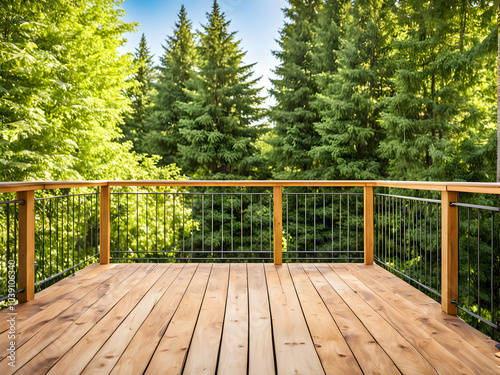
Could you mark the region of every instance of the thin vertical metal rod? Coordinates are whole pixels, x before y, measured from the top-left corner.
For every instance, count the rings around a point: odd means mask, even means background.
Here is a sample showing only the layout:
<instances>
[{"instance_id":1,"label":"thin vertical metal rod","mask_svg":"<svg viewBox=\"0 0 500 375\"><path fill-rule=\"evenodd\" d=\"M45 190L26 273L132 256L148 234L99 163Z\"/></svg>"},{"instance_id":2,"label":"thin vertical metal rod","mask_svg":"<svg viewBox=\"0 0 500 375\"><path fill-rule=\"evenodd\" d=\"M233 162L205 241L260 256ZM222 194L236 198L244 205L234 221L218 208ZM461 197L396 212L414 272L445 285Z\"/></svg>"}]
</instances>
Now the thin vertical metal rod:
<instances>
[{"instance_id":1,"label":"thin vertical metal rod","mask_svg":"<svg viewBox=\"0 0 500 375\"><path fill-rule=\"evenodd\" d=\"M468 272L468 280L467 284L468 296L467 295L468 303L468 309L470 312L470 280L471 272L470 274L471 269L470 264L470 239L471 235L470 228L470 207L467 207L468 226L467 239L467 260L468 268L467 266Z\"/></svg>"},{"instance_id":2,"label":"thin vertical metal rod","mask_svg":"<svg viewBox=\"0 0 500 375\"><path fill-rule=\"evenodd\" d=\"M155 197L155 221L156 219L155 228L155 235L156 241L155 246L156 256L158 259L158 194L156 194Z\"/></svg>"},{"instance_id":3,"label":"thin vertical metal rod","mask_svg":"<svg viewBox=\"0 0 500 375\"><path fill-rule=\"evenodd\" d=\"M126 194L126 247L127 251L128 251L130 247L129 242L129 194Z\"/></svg>"},{"instance_id":4,"label":"thin vertical metal rod","mask_svg":"<svg viewBox=\"0 0 500 375\"><path fill-rule=\"evenodd\" d=\"M230 194L231 210L231 252L234 252L234 247L233 242L234 244L233 237L233 194Z\"/></svg>"},{"instance_id":5,"label":"thin vertical metal rod","mask_svg":"<svg viewBox=\"0 0 500 375\"><path fill-rule=\"evenodd\" d=\"M202 252L204 252L204 221L205 223L204 216L205 207L204 200L204 194L202 194Z\"/></svg>"},{"instance_id":6,"label":"thin vertical metal rod","mask_svg":"<svg viewBox=\"0 0 500 375\"><path fill-rule=\"evenodd\" d=\"M481 315L481 304L480 306L481 301L480 290L480 274L481 276L480 267L480 211L481 210L477 209L478 215L478 222L477 241L477 245L478 243L477 250L477 286L478 306L478 315Z\"/></svg>"},{"instance_id":7,"label":"thin vertical metal rod","mask_svg":"<svg viewBox=\"0 0 500 375\"><path fill-rule=\"evenodd\" d=\"M313 207L313 249L316 254L316 195L317 197L316 193L313 193L313 200L314 198Z\"/></svg>"},{"instance_id":8,"label":"thin vertical metal rod","mask_svg":"<svg viewBox=\"0 0 500 375\"><path fill-rule=\"evenodd\" d=\"M263 249L263 220L262 203L262 195L260 195L260 250L262 253Z\"/></svg>"},{"instance_id":9,"label":"thin vertical metal rod","mask_svg":"<svg viewBox=\"0 0 500 375\"><path fill-rule=\"evenodd\" d=\"M186 195L182 194L182 256L184 259L185 255L184 253L185 251L185 196Z\"/></svg>"},{"instance_id":10,"label":"thin vertical metal rod","mask_svg":"<svg viewBox=\"0 0 500 375\"><path fill-rule=\"evenodd\" d=\"M149 225L148 214L148 208L149 194L145 194L144 197L146 201L145 205L146 217L145 223L146 225L146 250L149 254L149 235L148 228L149 230L148 223Z\"/></svg>"},{"instance_id":11,"label":"thin vertical metal rod","mask_svg":"<svg viewBox=\"0 0 500 375\"><path fill-rule=\"evenodd\" d=\"M139 194L136 194L136 251L138 251L140 250L139 245Z\"/></svg>"},{"instance_id":12,"label":"thin vertical metal rod","mask_svg":"<svg viewBox=\"0 0 500 375\"><path fill-rule=\"evenodd\" d=\"M166 232L167 234L166 227L166 197L167 197L165 192L163 192L163 243L164 241L163 247L163 251L166 251L167 247L166 242ZM165 258L166 253L164 252L163 254Z\"/></svg>"},{"instance_id":13,"label":"thin vertical metal rod","mask_svg":"<svg viewBox=\"0 0 500 375\"><path fill-rule=\"evenodd\" d=\"M347 196L347 228L346 226L347 234L347 246L348 262L350 262L350 206L349 199L350 197L348 193Z\"/></svg>"},{"instance_id":14,"label":"thin vertical metal rod","mask_svg":"<svg viewBox=\"0 0 500 375\"><path fill-rule=\"evenodd\" d=\"M74 216L75 210L75 197L73 194L72 201L72 264L73 267L76 263L75 262L75 214ZM42 268L44 268L44 265L42 261ZM43 256L43 251L42 253L42 258Z\"/></svg>"},{"instance_id":15,"label":"thin vertical metal rod","mask_svg":"<svg viewBox=\"0 0 500 375\"><path fill-rule=\"evenodd\" d=\"M221 253L221 257L224 258L224 193L222 193L221 196Z\"/></svg>"},{"instance_id":16,"label":"thin vertical metal rod","mask_svg":"<svg viewBox=\"0 0 500 375\"><path fill-rule=\"evenodd\" d=\"M211 252L213 256L214 235L214 195L212 192L211 197Z\"/></svg>"},{"instance_id":17,"label":"thin vertical metal rod","mask_svg":"<svg viewBox=\"0 0 500 375\"><path fill-rule=\"evenodd\" d=\"M250 250L252 253L253 249L253 194L251 194L250 197Z\"/></svg>"},{"instance_id":18,"label":"thin vertical metal rod","mask_svg":"<svg viewBox=\"0 0 500 375\"><path fill-rule=\"evenodd\" d=\"M332 192L331 197L331 204L332 202L331 211L331 246L332 260L334 256L334 238L333 240L334 234L334 196Z\"/></svg>"},{"instance_id":19,"label":"thin vertical metal rod","mask_svg":"<svg viewBox=\"0 0 500 375\"><path fill-rule=\"evenodd\" d=\"M240 197L240 232L241 236L240 241L240 251L243 251L243 194L241 194ZM253 194L250 194L250 198L252 195ZM251 239L251 236L250 237Z\"/></svg>"},{"instance_id":20,"label":"thin vertical metal rod","mask_svg":"<svg viewBox=\"0 0 500 375\"><path fill-rule=\"evenodd\" d=\"M118 193L117 198L117 250L120 251L120 196Z\"/></svg>"},{"instance_id":21,"label":"thin vertical metal rod","mask_svg":"<svg viewBox=\"0 0 500 375\"><path fill-rule=\"evenodd\" d=\"M342 194L340 194L339 197L339 252L342 251Z\"/></svg>"}]
</instances>

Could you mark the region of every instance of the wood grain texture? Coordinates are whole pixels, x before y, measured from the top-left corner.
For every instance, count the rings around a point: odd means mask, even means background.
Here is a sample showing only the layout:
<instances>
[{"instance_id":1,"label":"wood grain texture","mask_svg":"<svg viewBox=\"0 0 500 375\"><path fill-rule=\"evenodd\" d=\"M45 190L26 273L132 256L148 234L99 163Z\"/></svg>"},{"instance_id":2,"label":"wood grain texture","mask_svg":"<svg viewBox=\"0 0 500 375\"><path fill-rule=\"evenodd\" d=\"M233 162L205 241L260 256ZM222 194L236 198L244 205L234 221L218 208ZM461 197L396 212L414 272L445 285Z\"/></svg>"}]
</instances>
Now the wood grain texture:
<instances>
[{"instance_id":1,"label":"wood grain texture","mask_svg":"<svg viewBox=\"0 0 500 375\"><path fill-rule=\"evenodd\" d=\"M214 264L212 270L198 320L189 350L184 370L185 374L215 374L217 366L217 360L221 341L226 304L227 292L229 276L229 264Z\"/></svg>"},{"instance_id":2,"label":"wood grain texture","mask_svg":"<svg viewBox=\"0 0 500 375\"><path fill-rule=\"evenodd\" d=\"M313 286L303 268L300 264L291 264L289 267L293 281L313 342L326 374L348 373L351 374L363 374L349 346L346 342L335 321Z\"/></svg>"},{"instance_id":3,"label":"wood grain texture","mask_svg":"<svg viewBox=\"0 0 500 375\"><path fill-rule=\"evenodd\" d=\"M211 264L200 264L181 302L155 352L146 370L145 374L181 374L184 366L188 350L198 317L200 309L205 293L212 266Z\"/></svg>"},{"instance_id":4,"label":"wood grain texture","mask_svg":"<svg viewBox=\"0 0 500 375\"><path fill-rule=\"evenodd\" d=\"M95 349L84 354L92 359L84 369L73 366L72 370L86 374L94 374L98 372L102 372L109 373L112 369L140 327L144 322L158 302L169 288L179 273L182 268L182 264L168 265L170 264L163 264L156 267L166 269L164 273L128 315L99 350ZM98 348L98 344L94 341L94 347Z\"/></svg>"},{"instance_id":5,"label":"wood grain texture","mask_svg":"<svg viewBox=\"0 0 500 375\"><path fill-rule=\"evenodd\" d=\"M305 264L304 268L306 272L338 326L355 356L358 363L364 373L384 375L397 375L401 373L389 356L381 347L368 330L349 307L325 279L317 269L314 264Z\"/></svg>"},{"instance_id":6,"label":"wood grain texture","mask_svg":"<svg viewBox=\"0 0 500 375\"><path fill-rule=\"evenodd\" d=\"M389 290L406 301L412 304L414 308L418 309L431 316L435 320L449 329L471 345L477 350L485 355L489 358L496 350L494 346L496 342L466 323L460 318L442 312L441 305L428 296L422 293L404 281L377 265L371 266L366 266L358 265L358 267L385 286Z\"/></svg>"},{"instance_id":7,"label":"wood grain texture","mask_svg":"<svg viewBox=\"0 0 500 375\"><path fill-rule=\"evenodd\" d=\"M100 225L99 229L100 237L100 246L99 250L100 256L100 264L108 264L110 261L110 237L111 233L110 224L110 188L108 185L100 186Z\"/></svg>"},{"instance_id":8,"label":"wood grain texture","mask_svg":"<svg viewBox=\"0 0 500 375\"><path fill-rule=\"evenodd\" d=\"M403 309L399 310L395 308L382 298L375 293L367 286L352 274L341 264L331 265L334 270L351 289L379 314L379 316L393 327L399 332L405 332L404 338L419 352L420 352L431 365L441 374L456 375L454 374L472 375L474 372L421 329L407 317L409 312ZM448 363L454 363L453 367L449 367Z\"/></svg>"},{"instance_id":9,"label":"wood grain texture","mask_svg":"<svg viewBox=\"0 0 500 375\"><path fill-rule=\"evenodd\" d=\"M329 283L350 307L359 319L365 326L380 345L389 355L399 369L405 374L437 374L437 372L429 363L422 354L407 341L404 336L388 323L360 296L345 283L345 281L326 264L317 265L318 269Z\"/></svg>"},{"instance_id":10,"label":"wood grain texture","mask_svg":"<svg viewBox=\"0 0 500 375\"><path fill-rule=\"evenodd\" d=\"M273 186L273 224L274 258L274 265L282 265L282 251L283 253L282 241L282 190L281 186Z\"/></svg>"},{"instance_id":11,"label":"wood grain texture","mask_svg":"<svg viewBox=\"0 0 500 375\"><path fill-rule=\"evenodd\" d=\"M269 298L268 294L264 268L262 264L247 263L248 277L249 311L249 375L256 375L267 374L271 375L275 374L274 355Z\"/></svg>"},{"instance_id":12,"label":"wood grain texture","mask_svg":"<svg viewBox=\"0 0 500 375\"><path fill-rule=\"evenodd\" d=\"M313 343L306 323L287 267L285 266L277 266L266 264L265 270L268 287L272 318L277 370L278 374L324 374L324 371Z\"/></svg>"},{"instance_id":13,"label":"wood grain texture","mask_svg":"<svg viewBox=\"0 0 500 375\"><path fill-rule=\"evenodd\" d=\"M225 375L231 375L246 374L247 370L248 356L248 298L247 275L246 264L232 264L230 268L229 282L226 306L226 312L224 320L224 327L217 373Z\"/></svg>"},{"instance_id":14,"label":"wood grain texture","mask_svg":"<svg viewBox=\"0 0 500 375\"><path fill-rule=\"evenodd\" d=\"M351 264L287 264L279 266L271 264L178 264L144 264L96 265L52 287L42 296L19 306L17 349L17 374L116 374L239 374L353 374L358 373L383 374L448 374L497 373L500 361L495 355L494 342L458 318L442 312L441 305L377 265ZM8 344L6 331L0 334L0 345ZM0 366L7 368L6 357L3 353ZM11 374L15 370L8 368L4 374Z\"/></svg>"},{"instance_id":15,"label":"wood grain texture","mask_svg":"<svg viewBox=\"0 0 500 375\"><path fill-rule=\"evenodd\" d=\"M356 264L344 264L344 267L350 271L357 279L370 288L370 292L374 293L406 316L407 320L410 320L412 324L416 325L430 337L437 342L456 358L467 366L476 373L483 371L495 372L494 363L486 356L477 350L465 340L449 328L445 326L438 321L430 314L426 313L420 309L415 307L412 303L390 291L387 287L364 272Z\"/></svg>"},{"instance_id":16,"label":"wood grain texture","mask_svg":"<svg viewBox=\"0 0 500 375\"><path fill-rule=\"evenodd\" d=\"M369 186L364 186L364 204L363 208L364 212L364 225L363 229L364 237L364 264L373 264L374 250L374 196L373 187Z\"/></svg>"},{"instance_id":17,"label":"wood grain texture","mask_svg":"<svg viewBox=\"0 0 500 375\"><path fill-rule=\"evenodd\" d=\"M442 263L441 268L441 292L442 310L448 314L453 315L457 315L458 311L457 307L452 302L452 300L458 301L458 249L459 227L458 206L450 206L450 203L458 201L458 192L441 192L441 208L442 216L441 221L442 225L441 232L442 239L441 260Z\"/></svg>"},{"instance_id":18,"label":"wood grain texture","mask_svg":"<svg viewBox=\"0 0 500 375\"><path fill-rule=\"evenodd\" d=\"M136 374L144 372L158 344L162 338L190 283L197 268L197 264L187 264L158 303L139 329L123 353L111 372L111 374L119 375Z\"/></svg>"},{"instance_id":19,"label":"wood grain texture","mask_svg":"<svg viewBox=\"0 0 500 375\"><path fill-rule=\"evenodd\" d=\"M16 195L16 200L24 200L26 203L18 205L19 224L18 239L19 237L18 250L19 254L18 259L18 289L26 289L17 296L19 303L30 301L34 299L35 291L35 269L34 265L35 261L35 214L34 191L29 191L18 192Z\"/></svg>"},{"instance_id":20,"label":"wood grain texture","mask_svg":"<svg viewBox=\"0 0 500 375\"><path fill-rule=\"evenodd\" d=\"M78 301L53 319L50 319L50 315L44 315L47 319L47 323L41 326L37 325L30 330L32 337L21 345L22 341L17 342L18 348L16 354L17 355L16 364L17 368L21 367L33 358L40 352L59 338L64 332L96 303L99 299L103 297L112 289L118 286L135 271L134 267L115 274L98 286L86 294ZM0 367L6 366L4 374L12 374L17 369L7 366L8 359L4 358L0 363Z\"/></svg>"}]
</instances>

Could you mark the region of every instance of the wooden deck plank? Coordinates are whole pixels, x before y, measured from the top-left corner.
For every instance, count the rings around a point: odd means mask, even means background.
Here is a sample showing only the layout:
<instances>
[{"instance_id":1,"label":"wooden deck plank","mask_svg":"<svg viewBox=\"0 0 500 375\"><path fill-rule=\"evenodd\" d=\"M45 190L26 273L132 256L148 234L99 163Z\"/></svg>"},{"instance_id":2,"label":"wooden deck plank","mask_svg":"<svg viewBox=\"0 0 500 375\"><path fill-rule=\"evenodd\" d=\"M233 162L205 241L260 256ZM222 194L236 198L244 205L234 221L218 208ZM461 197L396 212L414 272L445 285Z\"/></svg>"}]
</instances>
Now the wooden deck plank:
<instances>
[{"instance_id":1,"label":"wooden deck plank","mask_svg":"<svg viewBox=\"0 0 500 375\"><path fill-rule=\"evenodd\" d=\"M217 373L224 375L235 375L247 373L248 337L248 293L246 264L231 264L230 269L226 308L226 312L224 320L223 332Z\"/></svg>"},{"instance_id":2,"label":"wooden deck plank","mask_svg":"<svg viewBox=\"0 0 500 375\"><path fill-rule=\"evenodd\" d=\"M187 354L206 289L212 266L211 264L200 264L187 290L164 335L155 351L147 368L145 374L181 374L184 366Z\"/></svg>"},{"instance_id":3,"label":"wooden deck plank","mask_svg":"<svg viewBox=\"0 0 500 375\"><path fill-rule=\"evenodd\" d=\"M80 288L76 287L68 293L65 294L58 299L49 301L45 299L38 300L33 300L22 305L30 305L28 309L24 309L20 312L16 309L17 332L16 333L16 345L19 347L25 343L54 318L79 301L91 291L97 288L105 282L123 269L104 273L91 279L89 283L84 283ZM5 347L9 341L7 332L0 334L0 347ZM3 360L7 355L3 351L0 355L0 360ZM25 310L29 312L28 316L24 314Z\"/></svg>"},{"instance_id":4,"label":"wooden deck plank","mask_svg":"<svg viewBox=\"0 0 500 375\"><path fill-rule=\"evenodd\" d=\"M68 327L72 324L83 314L88 310L101 298L118 286L132 274L138 270L137 268L129 268L117 273L86 295L79 301L50 321L26 342L24 344L17 347L17 368L21 367L49 345L60 337ZM8 358L0 362L0 366L5 366L7 374L13 373L15 369L7 366Z\"/></svg>"},{"instance_id":5,"label":"wooden deck plank","mask_svg":"<svg viewBox=\"0 0 500 375\"><path fill-rule=\"evenodd\" d=\"M167 268L165 272L120 325L106 342L93 357L91 351L86 351L85 356L92 358L84 369L73 366L72 370L79 373L82 369L82 374L108 373L111 371L135 334L157 303L159 301L183 268L183 264L160 265L158 266ZM98 347L98 343L94 341L93 348Z\"/></svg>"},{"instance_id":6,"label":"wooden deck plank","mask_svg":"<svg viewBox=\"0 0 500 375\"><path fill-rule=\"evenodd\" d=\"M215 374L222 333L226 304L226 300L229 276L229 264L214 264L212 270L198 320L189 350L184 369L184 374Z\"/></svg>"},{"instance_id":7,"label":"wooden deck plank","mask_svg":"<svg viewBox=\"0 0 500 375\"><path fill-rule=\"evenodd\" d=\"M93 270L86 275L76 279L71 278L61 286L56 288L57 283L50 287L51 293L42 294L41 298L37 295L40 293L35 294L35 300L15 305L15 310L18 321L26 322L32 317L37 314L48 309L54 309L54 311L61 311L68 307L67 300L75 302L75 296L79 296L84 293L83 289L88 287L91 279L98 282L112 276L116 273L124 269L124 267L110 267L106 272ZM7 309L0 311L0 333L5 332L9 326L7 320ZM52 307L55 303L59 304L56 308ZM67 280L67 277L60 282Z\"/></svg>"},{"instance_id":8,"label":"wooden deck plank","mask_svg":"<svg viewBox=\"0 0 500 375\"><path fill-rule=\"evenodd\" d=\"M127 375L142 374L145 370L158 344L163 336L187 289L192 279L197 268L197 264L190 263L184 266L176 279L157 304L136 333L111 372L111 374L120 375Z\"/></svg>"},{"instance_id":9,"label":"wooden deck plank","mask_svg":"<svg viewBox=\"0 0 500 375\"><path fill-rule=\"evenodd\" d=\"M440 305L400 279L380 267L357 264L287 264L281 267L270 264L147 264L95 265L49 288L39 298L18 307L24 320L18 321L17 331L26 332L27 340L20 336L16 346L17 368L7 367L5 356L0 363L2 374L51 374L93 373L118 375L147 373L222 374L319 374L323 373L422 374L441 373L445 374L500 373L500 358L495 357L494 342L459 319L442 313ZM6 332L0 336L5 340Z\"/></svg>"},{"instance_id":10,"label":"wooden deck plank","mask_svg":"<svg viewBox=\"0 0 500 375\"><path fill-rule=\"evenodd\" d=\"M404 299L410 302L418 308L427 313L432 315L432 317L450 329L457 334L464 340L481 352L489 357L496 352L495 346L496 342L471 326L458 317L449 315L445 313L441 310L441 305L428 296L378 265L365 266L365 265L358 266L375 279L378 280L394 293L400 296Z\"/></svg>"},{"instance_id":11,"label":"wooden deck plank","mask_svg":"<svg viewBox=\"0 0 500 375\"><path fill-rule=\"evenodd\" d=\"M47 295L52 293L57 294L59 289L64 286L70 284L74 284L78 281L87 280L97 275L104 270L97 270L96 268L100 263L94 263L72 274L42 290L35 295L35 299L39 299ZM124 264L120 265L115 263L106 265L106 269L117 268L123 268L126 266Z\"/></svg>"},{"instance_id":12,"label":"wooden deck plank","mask_svg":"<svg viewBox=\"0 0 500 375\"><path fill-rule=\"evenodd\" d=\"M309 331L303 315L301 309L297 296L292 284L290 275L286 266L276 266L265 263L265 270L268 287L274 336L277 371L280 374L325 374L316 351L313 345Z\"/></svg>"},{"instance_id":13,"label":"wooden deck plank","mask_svg":"<svg viewBox=\"0 0 500 375\"><path fill-rule=\"evenodd\" d=\"M137 287L141 288L145 282L144 281L148 274L155 266L145 263L141 269L146 272L140 272L134 273L121 284L119 288L115 288L104 296L88 310L83 314L56 340L39 353L29 362L20 369L20 374L44 374L72 347L110 311L117 304L124 299L130 299L131 294L129 292Z\"/></svg>"},{"instance_id":14,"label":"wooden deck plank","mask_svg":"<svg viewBox=\"0 0 500 375\"><path fill-rule=\"evenodd\" d=\"M247 263L248 281L249 307L249 369L248 373L251 375L257 375L266 374L271 375L275 374L274 352L269 301L268 293L264 268L263 264Z\"/></svg>"},{"instance_id":15,"label":"wooden deck plank","mask_svg":"<svg viewBox=\"0 0 500 375\"><path fill-rule=\"evenodd\" d=\"M157 300L165 289L163 287L159 288L154 287L164 281L168 281L169 276L168 269L169 265L157 265L142 281L141 288L133 293L129 293L118 303L89 331L50 369L49 374L67 374L71 372L80 373L84 369L95 354L101 347L112 335L122 322L127 319L130 314L135 311L137 318L145 318L143 314L144 310L148 312L151 310Z\"/></svg>"},{"instance_id":16,"label":"wooden deck plank","mask_svg":"<svg viewBox=\"0 0 500 375\"><path fill-rule=\"evenodd\" d=\"M401 373L388 355L380 346L363 324L327 281L313 264L304 264L304 269L327 307L334 318L341 331L355 356L358 363L364 373L384 375L397 375Z\"/></svg>"},{"instance_id":17,"label":"wooden deck plank","mask_svg":"<svg viewBox=\"0 0 500 375\"><path fill-rule=\"evenodd\" d=\"M301 264L290 264L289 268L296 291L313 341L326 374L336 374L340 373L359 374L363 374L355 358L338 327L314 287L311 283Z\"/></svg>"},{"instance_id":18,"label":"wooden deck plank","mask_svg":"<svg viewBox=\"0 0 500 375\"><path fill-rule=\"evenodd\" d=\"M415 347L431 364L440 374L446 374L450 375L461 374L473 375L473 371L455 357L431 337L412 322L408 317L409 311L399 311L373 292L346 269L343 264L332 264L331 266L334 270L344 281L355 292L381 316Z\"/></svg>"},{"instance_id":19,"label":"wooden deck plank","mask_svg":"<svg viewBox=\"0 0 500 375\"><path fill-rule=\"evenodd\" d=\"M391 291L377 280L373 278L354 264L345 264L344 266L360 281L370 288L371 290L404 314L407 318L412 317L411 321L441 345L472 370L477 373L484 371L489 371L493 373L496 371L492 356L488 357L479 351L458 335L447 327L436 320L430 315L417 308L410 302L400 297Z\"/></svg>"},{"instance_id":20,"label":"wooden deck plank","mask_svg":"<svg viewBox=\"0 0 500 375\"><path fill-rule=\"evenodd\" d=\"M317 267L324 277L337 292L353 311L361 322L362 322L382 348L386 351L403 374L437 374L437 372L421 354L396 330L388 323L354 291L345 283L343 279L334 272L332 268L325 264L318 264Z\"/></svg>"}]
</instances>

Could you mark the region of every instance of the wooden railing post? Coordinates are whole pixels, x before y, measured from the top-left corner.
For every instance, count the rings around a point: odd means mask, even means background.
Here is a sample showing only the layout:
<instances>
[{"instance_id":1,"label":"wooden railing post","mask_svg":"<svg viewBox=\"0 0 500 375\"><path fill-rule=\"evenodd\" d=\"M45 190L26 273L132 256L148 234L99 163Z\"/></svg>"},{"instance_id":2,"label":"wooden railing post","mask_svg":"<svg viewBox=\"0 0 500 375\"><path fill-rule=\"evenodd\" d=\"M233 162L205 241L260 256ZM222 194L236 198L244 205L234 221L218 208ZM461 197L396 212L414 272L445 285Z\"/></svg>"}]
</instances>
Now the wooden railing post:
<instances>
[{"instance_id":1,"label":"wooden railing post","mask_svg":"<svg viewBox=\"0 0 500 375\"><path fill-rule=\"evenodd\" d=\"M35 270L34 269L35 247L35 217L34 190L16 192L17 200L24 200L25 204L19 204L19 248L18 283L19 289L26 289L17 295L19 302L26 302L34 299Z\"/></svg>"},{"instance_id":2,"label":"wooden railing post","mask_svg":"<svg viewBox=\"0 0 500 375\"><path fill-rule=\"evenodd\" d=\"M110 260L110 185L100 186L100 264L109 264Z\"/></svg>"},{"instance_id":3,"label":"wooden railing post","mask_svg":"<svg viewBox=\"0 0 500 375\"><path fill-rule=\"evenodd\" d=\"M364 189L364 264L373 264L374 254L374 199L373 186L365 186Z\"/></svg>"},{"instance_id":4,"label":"wooden railing post","mask_svg":"<svg viewBox=\"0 0 500 375\"><path fill-rule=\"evenodd\" d=\"M458 300L458 231L459 227L458 206L450 206L450 203L458 201L458 192L441 191L442 227L442 252L441 263L442 281L441 302L443 311L451 315L457 315L457 308L452 302L452 300Z\"/></svg>"},{"instance_id":5,"label":"wooden railing post","mask_svg":"<svg viewBox=\"0 0 500 375\"><path fill-rule=\"evenodd\" d=\"M282 265L282 186L274 186L273 189L274 215L274 265Z\"/></svg>"}]
</instances>

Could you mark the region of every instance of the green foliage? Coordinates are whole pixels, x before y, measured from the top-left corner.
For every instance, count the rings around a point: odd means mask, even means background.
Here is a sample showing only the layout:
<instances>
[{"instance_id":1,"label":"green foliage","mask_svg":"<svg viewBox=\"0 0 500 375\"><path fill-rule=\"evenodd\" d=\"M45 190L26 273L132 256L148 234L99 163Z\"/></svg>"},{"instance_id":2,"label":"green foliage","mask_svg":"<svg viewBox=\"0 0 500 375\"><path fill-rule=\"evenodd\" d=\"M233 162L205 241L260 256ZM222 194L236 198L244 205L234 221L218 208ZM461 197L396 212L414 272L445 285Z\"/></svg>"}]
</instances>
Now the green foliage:
<instances>
[{"instance_id":1,"label":"green foliage","mask_svg":"<svg viewBox=\"0 0 500 375\"><path fill-rule=\"evenodd\" d=\"M243 60L245 54L240 47L240 41L235 40L235 33L228 30L229 22L215 0L211 12L207 14L207 23L198 34L199 40L197 74L193 76L187 85L190 89L191 97L189 103L178 103L184 114L179 123L179 132L182 138L181 142L178 146L181 166L186 173L200 175L229 174L248 177L252 170L252 157L256 152L255 142L264 129L255 123L262 117L262 111L259 107L263 100L258 95L261 89L254 86L259 79L252 79L252 68L254 64L244 65Z\"/></svg>"},{"instance_id":2,"label":"green foliage","mask_svg":"<svg viewBox=\"0 0 500 375\"><path fill-rule=\"evenodd\" d=\"M182 114L179 103L186 103L189 97L186 91L186 83L192 74L196 59L196 53L191 23L188 19L185 7L181 6L178 23L176 22L173 34L167 38L163 56L161 57L160 74L157 82L153 85L156 91L152 98L154 106L145 124L146 129L142 142L142 150L147 153L161 156L160 165L166 165L177 161L178 145L180 141L179 126L179 120Z\"/></svg>"},{"instance_id":3,"label":"green foliage","mask_svg":"<svg viewBox=\"0 0 500 375\"><path fill-rule=\"evenodd\" d=\"M139 45L134 56L133 62L136 70L130 81L132 85L127 91L127 95L131 101L131 111L126 114L122 127L123 133L122 141L130 141L134 144L134 149L139 152L144 152L141 144L146 132L145 125L145 121L151 110L151 101L150 92L154 75L153 58L147 45L146 38L143 32Z\"/></svg>"},{"instance_id":4,"label":"green foliage","mask_svg":"<svg viewBox=\"0 0 500 375\"><path fill-rule=\"evenodd\" d=\"M380 155L388 160L390 176L397 179L440 180L468 179L479 176L471 169L478 164L465 165L462 150L472 150L470 140L476 144L484 144L488 128L492 127L492 105L494 92L490 87L495 73L491 68L494 55L484 53L488 48L489 40L488 36L494 27L491 8L496 6L482 2L461 2L454 4L444 1L423 2L416 0L402 2L396 10L399 22L399 37L395 40L397 71L395 79L397 86L396 94L387 100L388 107L381 117L381 125L386 131L386 138L380 142ZM483 175L482 179L491 179L493 176Z\"/></svg>"},{"instance_id":5,"label":"green foliage","mask_svg":"<svg viewBox=\"0 0 500 375\"><path fill-rule=\"evenodd\" d=\"M121 1L109 0L97 0L82 2L70 2L59 0L43 0L39 1L4 1L0 7L1 42L0 47L0 112L1 130L0 149L1 153L0 174L3 180L65 180L111 178L125 179L148 176L145 171L151 171L155 162L131 153L131 145L127 143L120 144L115 141L120 135L119 126L123 113L129 110L129 101L122 93L131 86L125 80L132 72L130 57L118 55L117 49L123 42L122 33L133 30L134 25L124 23L121 19L123 11L118 8Z\"/></svg>"},{"instance_id":6,"label":"green foliage","mask_svg":"<svg viewBox=\"0 0 500 375\"><path fill-rule=\"evenodd\" d=\"M315 129L321 138L319 145L313 147L309 153L315 160L319 160L318 174L328 179L376 179L381 177L381 165L375 154L382 135L378 125L379 114L382 100L391 93L391 86L387 79L391 72L388 60L390 50L389 46L393 30L393 17L390 11L391 1L372 1L369 6L362 0L344 7L344 20L348 26L335 55L337 59L337 64L317 77L322 88L314 104L319 110L322 117L320 122L315 123Z\"/></svg>"},{"instance_id":7,"label":"green foliage","mask_svg":"<svg viewBox=\"0 0 500 375\"><path fill-rule=\"evenodd\" d=\"M274 132L277 136L270 141L273 148L273 162L276 168L276 177L283 178L308 178L313 177L306 172L316 167L315 160L310 156L309 151L320 143L320 136L315 130L313 124L319 120L318 114L311 105L317 91L317 84L314 76L316 72L313 52L314 30L323 1L313 0L304 1L290 0L289 7L284 9L286 19L284 28L280 32L280 38L278 42L281 50L272 52L280 62L274 71L277 78L272 80L273 88L269 91L276 101L276 105L272 107L269 116L275 124Z\"/></svg>"}]
</instances>

